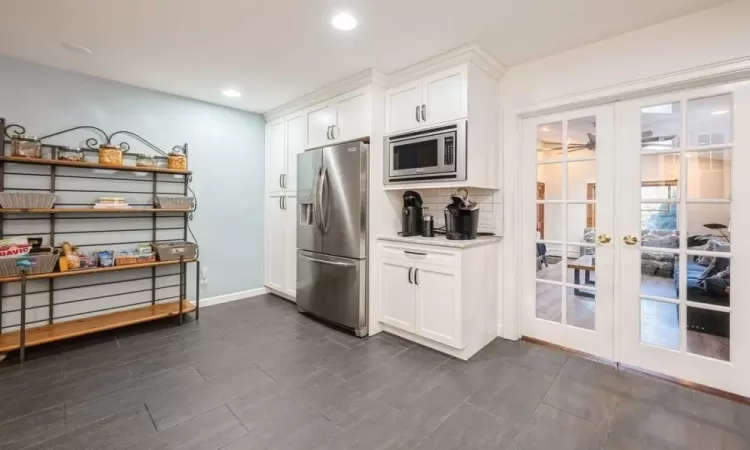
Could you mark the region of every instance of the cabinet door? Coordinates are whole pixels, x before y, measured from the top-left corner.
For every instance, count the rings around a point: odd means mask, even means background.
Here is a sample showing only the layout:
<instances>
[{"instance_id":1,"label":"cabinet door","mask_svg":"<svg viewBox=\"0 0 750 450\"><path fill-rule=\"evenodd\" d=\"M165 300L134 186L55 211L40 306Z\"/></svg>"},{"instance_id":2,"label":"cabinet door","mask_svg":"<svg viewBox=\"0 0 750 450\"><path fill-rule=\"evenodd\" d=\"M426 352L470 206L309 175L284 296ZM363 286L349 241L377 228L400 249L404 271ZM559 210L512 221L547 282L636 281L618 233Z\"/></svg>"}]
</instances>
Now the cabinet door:
<instances>
[{"instance_id":1,"label":"cabinet door","mask_svg":"<svg viewBox=\"0 0 750 450\"><path fill-rule=\"evenodd\" d=\"M351 95L343 96L334 104L337 112L337 123L334 132L334 141L341 142L369 136L370 134L369 120L370 116L370 111L368 98L369 96L367 92L359 91Z\"/></svg>"},{"instance_id":2,"label":"cabinet door","mask_svg":"<svg viewBox=\"0 0 750 450\"><path fill-rule=\"evenodd\" d=\"M292 192L296 191L297 181L297 155L301 153L305 150L305 117L303 113L287 119L286 129L287 167L285 181L286 190Z\"/></svg>"},{"instance_id":3,"label":"cabinet door","mask_svg":"<svg viewBox=\"0 0 750 450\"><path fill-rule=\"evenodd\" d=\"M466 65L453 69L440 72L423 79L423 96L426 109L425 119L427 124L435 124L467 117L467 76Z\"/></svg>"},{"instance_id":4,"label":"cabinet door","mask_svg":"<svg viewBox=\"0 0 750 450\"><path fill-rule=\"evenodd\" d=\"M329 127L336 124L336 108L329 104L314 108L307 113L307 144L306 148L312 148L322 146L331 142L328 135Z\"/></svg>"},{"instance_id":5,"label":"cabinet door","mask_svg":"<svg viewBox=\"0 0 750 450\"><path fill-rule=\"evenodd\" d=\"M284 241L283 265L284 271L284 281L283 292L292 297L296 297L296 280L297 247L296 240L297 213L298 207L296 194L288 192L282 202L284 207L283 216Z\"/></svg>"},{"instance_id":6,"label":"cabinet door","mask_svg":"<svg viewBox=\"0 0 750 450\"><path fill-rule=\"evenodd\" d=\"M278 121L271 122L266 125L265 150L265 164L266 192L270 193L283 191L281 177L285 172L285 123L282 119Z\"/></svg>"},{"instance_id":7,"label":"cabinet door","mask_svg":"<svg viewBox=\"0 0 750 450\"><path fill-rule=\"evenodd\" d=\"M386 124L388 133L395 133L416 128L421 125L421 119L417 113L417 108L423 104L422 97L422 82L418 80L387 90L386 95Z\"/></svg>"},{"instance_id":8,"label":"cabinet door","mask_svg":"<svg viewBox=\"0 0 750 450\"><path fill-rule=\"evenodd\" d=\"M283 208L283 199L281 195L266 196L265 245L264 250L265 256L265 283L267 287L280 291L284 291L284 286L286 282L285 275L286 258L285 247L285 227L279 225L284 223L285 215Z\"/></svg>"},{"instance_id":9,"label":"cabinet door","mask_svg":"<svg viewBox=\"0 0 750 450\"><path fill-rule=\"evenodd\" d=\"M440 343L456 348L463 348L461 328L461 297L460 274L459 269L418 263L415 266L414 280L416 288L417 334Z\"/></svg>"},{"instance_id":10,"label":"cabinet door","mask_svg":"<svg viewBox=\"0 0 750 450\"><path fill-rule=\"evenodd\" d=\"M381 301L381 321L392 326L411 332L415 332L415 297L414 286L410 280L414 272L413 263L383 258L380 263L379 278L379 294Z\"/></svg>"}]
</instances>

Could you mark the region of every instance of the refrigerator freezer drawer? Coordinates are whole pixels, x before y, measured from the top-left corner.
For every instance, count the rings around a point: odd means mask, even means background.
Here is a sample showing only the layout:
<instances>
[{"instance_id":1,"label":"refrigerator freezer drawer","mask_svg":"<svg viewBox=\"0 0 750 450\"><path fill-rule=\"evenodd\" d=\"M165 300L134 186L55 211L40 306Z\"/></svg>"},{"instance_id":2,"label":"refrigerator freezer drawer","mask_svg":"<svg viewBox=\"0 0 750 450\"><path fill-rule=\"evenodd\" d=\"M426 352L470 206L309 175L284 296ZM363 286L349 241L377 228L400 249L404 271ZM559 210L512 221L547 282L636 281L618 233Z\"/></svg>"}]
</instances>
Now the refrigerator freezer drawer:
<instances>
[{"instance_id":1,"label":"refrigerator freezer drawer","mask_svg":"<svg viewBox=\"0 0 750 450\"><path fill-rule=\"evenodd\" d=\"M302 250L298 250L297 265L297 305L301 311L305 312L329 322L352 330L359 336L367 336L367 292L366 285L367 261L331 256Z\"/></svg>"}]
</instances>

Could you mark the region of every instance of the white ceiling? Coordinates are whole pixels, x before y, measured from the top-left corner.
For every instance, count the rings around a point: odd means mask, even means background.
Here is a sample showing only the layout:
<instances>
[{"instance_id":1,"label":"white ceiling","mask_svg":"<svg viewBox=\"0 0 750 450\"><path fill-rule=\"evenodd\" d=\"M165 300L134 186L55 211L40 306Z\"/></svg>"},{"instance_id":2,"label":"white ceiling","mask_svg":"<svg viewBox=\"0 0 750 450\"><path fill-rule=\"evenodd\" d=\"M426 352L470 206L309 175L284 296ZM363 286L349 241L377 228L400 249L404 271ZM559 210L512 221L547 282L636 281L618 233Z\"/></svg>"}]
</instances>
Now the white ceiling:
<instances>
[{"instance_id":1,"label":"white ceiling","mask_svg":"<svg viewBox=\"0 0 750 450\"><path fill-rule=\"evenodd\" d=\"M227 0L200 1L182 0L19 0L0 17L0 53L48 65L255 112L265 112L324 85L371 67L388 73L470 42L476 42L507 66L514 65L727 2L723 0ZM352 32L335 31L328 23L334 9L352 11L361 25ZM78 55L62 48L64 42L81 44L93 50L92 56ZM231 99L220 96L220 89L232 87L242 92L242 98ZM586 61L570 61L581 65Z\"/></svg>"}]
</instances>

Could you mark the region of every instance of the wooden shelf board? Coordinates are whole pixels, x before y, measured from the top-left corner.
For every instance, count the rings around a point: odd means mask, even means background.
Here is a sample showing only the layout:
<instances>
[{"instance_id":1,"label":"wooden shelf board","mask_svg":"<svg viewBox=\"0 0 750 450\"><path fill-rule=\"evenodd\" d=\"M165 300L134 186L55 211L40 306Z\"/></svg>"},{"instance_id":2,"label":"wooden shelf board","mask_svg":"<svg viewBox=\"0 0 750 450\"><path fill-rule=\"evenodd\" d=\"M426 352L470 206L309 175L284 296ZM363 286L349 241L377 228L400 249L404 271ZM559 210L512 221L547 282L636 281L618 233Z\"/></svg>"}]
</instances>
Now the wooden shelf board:
<instances>
[{"instance_id":1,"label":"wooden shelf board","mask_svg":"<svg viewBox=\"0 0 750 450\"><path fill-rule=\"evenodd\" d=\"M26 334L26 347L30 347L117 328L179 315L179 300L174 302L162 303L135 309L111 313L27 329ZM0 334L0 352L9 352L20 348L20 331ZM197 308L189 301L183 300L183 313L193 312Z\"/></svg>"},{"instance_id":2,"label":"wooden shelf board","mask_svg":"<svg viewBox=\"0 0 750 450\"><path fill-rule=\"evenodd\" d=\"M146 268L179 264L179 260L173 261L164 261L149 263L97 268L73 270L62 272L55 272L27 275L26 280L33 280L55 278L99 273ZM11 277L0 277L0 283L16 282L21 280L21 276L15 276ZM187 259L183 262L188 263L197 261L196 259Z\"/></svg>"},{"instance_id":3,"label":"wooden shelf board","mask_svg":"<svg viewBox=\"0 0 750 450\"><path fill-rule=\"evenodd\" d=\"M109 170L139 172L150 172L183 175L189 175L193 172L186 170L177 170L161 168L155 168L131 166L121 166L107 165L91 162L81 162L57 160L41 158L39 159L8 156L0 156L0 161L24 164L29 164L72 167Z\"/></svg>"},{"instance_id":4,"label":"wooden shelf board","mask_svg":"<svg viewBox=\"0 0 750 450\"><path fill-rule=\"evenodd\" d=\"M73 213L134 213L153 212L188 213L194 211L190 209L176 209L154 208L132 208L110 209L78 208L53 208L51 209L0 209L0 214L50 214Z\"/></svg>"}]
</instances>

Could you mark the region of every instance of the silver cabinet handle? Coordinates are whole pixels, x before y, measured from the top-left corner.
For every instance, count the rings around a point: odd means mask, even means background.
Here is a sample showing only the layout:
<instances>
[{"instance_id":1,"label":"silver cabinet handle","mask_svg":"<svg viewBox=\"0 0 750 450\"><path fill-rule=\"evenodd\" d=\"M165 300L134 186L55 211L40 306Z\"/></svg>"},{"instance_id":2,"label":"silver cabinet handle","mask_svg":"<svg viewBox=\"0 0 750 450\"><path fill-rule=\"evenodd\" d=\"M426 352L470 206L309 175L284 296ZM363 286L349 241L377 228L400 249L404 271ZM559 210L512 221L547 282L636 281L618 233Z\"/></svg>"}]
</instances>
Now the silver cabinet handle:
<instances>
[{"instance_id":1,"label":"silver cabinet handle","mask_svg":"<svg viewBox=\"0 0 750 450\"><path fill-rule=\"evenodd\" d=\"M408 280L410 284L413 284L411 276L413 268L411 267L410 266L408 273Z\"/></svg>"},{"instance_id":2,"label":"silver cabinet handle","mask_svg":"<svg viewBox=\"0 0 750 450\"><path fill-rule=\"evenodd\" d=\"M417 268L415 269L414 278L414 284L419 285L418 280L418 273L419 269Z\"/></svg>"},{"instance_id":3,"label":"silver cabinet handle","mask_svg":"<svg viewBox=\"0 0 750 450\"><path fill-rule=\"evenodd\" d=\"M283 187L282 180L283 174L280 174L279 177L279 185L282 189Z\"/></svg>"},{"instance_id":4,"label":"silver cabinet handle","mask_svg":"<svg viewBox=\"0 0 750 450\"><path fill-rule=\"evenodd\" d=\"M420 106L417 106L415 112L417 122L419 122L421 121L420 116Z\"/></svg>"},{"instance_id":5,"label":"silver cabinet handle","mask_svg":"<svg viewBox=\"0 0 750 450\"><path fill-rule=\"evenodd\" d=\"M287 198L286 196L282 196L283 202L282 201L283 205L283 208L286 212L287 208L287 202L286 198Z\"/></svg>"},{"instance_id":6,"label":"silver cabinet handle","mask_svg":"<svg viewBox=\"0 0 750 450\"><path fill-rule=\"evenodd\" d=\"M406 250L404 250L404 253L409 254L422 256L426 256L427 255L426 253L410 251Z\"/></svg>"},{"instance_id":7,"label":"silver cabinet handle","mask_svg":"<svg viewBox=\"0 0 750 450\"><path fill-rule=\"evenodd\" d=\"M422 121L426 121L426 105L423 104L421 108L421 113Z\"/></svg>"},{"instance_id":8,"label":"silver cabinet handle","mask_svg":"<svg viewBox=\"0 0 750 450\"><path fill-rule=\"evenodd\" d=\"M329 125L327 128L327 140L330 140L331 139L330 135L331 131L331 127Z\"/></svg>"},{"instance_id":9,"label":"silver cabinet handle","mask_svg":"<svg viewBox=\"0 0 750 450\"><path fill-rule=\"evenodd\" d=\"M332 125L332 139L336 139L340 136L340 132L337 125ZM337 136L337 132L338 130L338 134Z\"/></svg>"},{"instance_id":10,"label":"silver cabinet handle","mask_svg":"<svg viewBox=\"0 0 750 450\"><path fill-rule=\"evenodd\" d=\"M288 175L286 174L283 175L283 180L284 188L286 189L288 187L287 184L287 179Z\"/></svg>"},{"instance_id":11,"label":"silver cabinet handle","mask_svg":"<svg viewBox=\"0 0 750 450\"><path fill-rule=\"evenodd\" d=\"M280 196L279 199L279 206L280 210L283 210L283 196Z\"/></svg>"}]
</instances>

